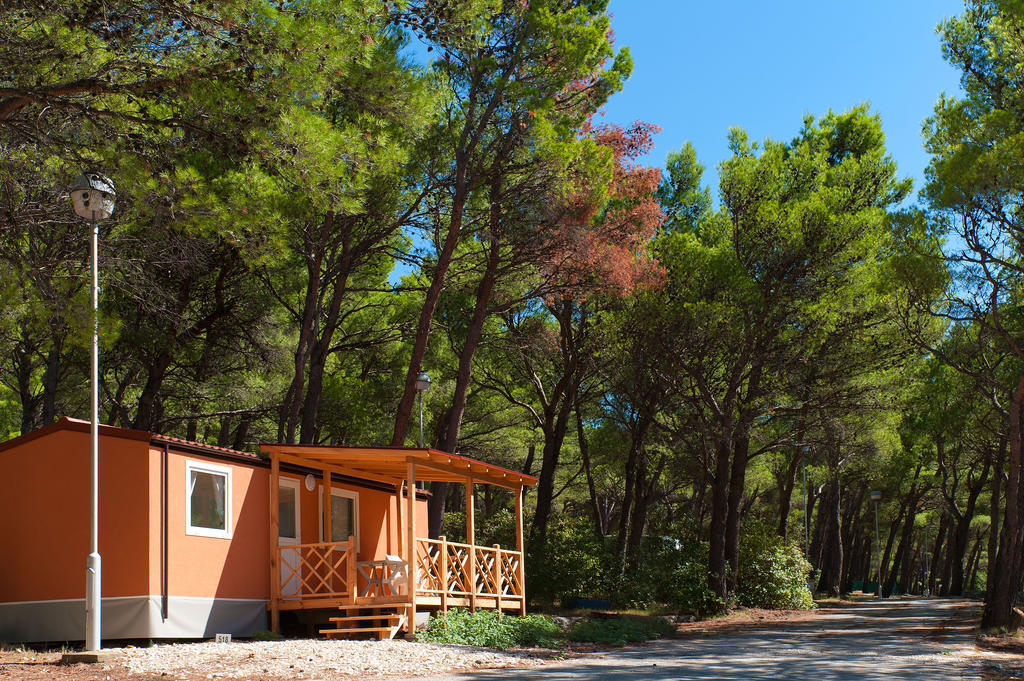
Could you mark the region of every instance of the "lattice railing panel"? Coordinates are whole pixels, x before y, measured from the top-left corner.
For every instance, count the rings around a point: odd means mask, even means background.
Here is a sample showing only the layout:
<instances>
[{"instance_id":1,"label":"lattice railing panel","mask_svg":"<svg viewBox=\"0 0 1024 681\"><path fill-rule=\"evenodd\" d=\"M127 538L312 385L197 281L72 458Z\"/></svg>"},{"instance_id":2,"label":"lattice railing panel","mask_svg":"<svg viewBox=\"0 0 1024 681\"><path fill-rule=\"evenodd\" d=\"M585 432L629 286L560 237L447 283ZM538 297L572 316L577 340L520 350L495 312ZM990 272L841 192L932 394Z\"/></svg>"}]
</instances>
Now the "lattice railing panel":
<instances>
[{"instance_id":1,"label":"lattice railing panel","mask_svg":"<svg viewBox=\"0 0 1024 681\"><path fill-rule=\"evenodd\" d=\"M494 549L477 547L476 552L477 559L476 566L476 592L478 595L491 596L498 594L498 588L496 578L497 577L495 568L499 560L498 552Z\"/></svg>"},{"instance_id":2,"label":"lattice railing panel","mask_svg":"<svg viewBox=\"0 0 1024 681\"><path fill-rule=\"evenodd\" d=\"M503 596L520 596L523 592L520 580L520 574L519 569L522 558L520 553L516 552L512 552L502 551L500 555L500 570L502 578L502 588L501 592Z\"/></svg>"},{"instance_id":3,"label":"lattice railing panel","mask_svg":"<svg viewBox=\"0 0 1024 681\"><path fill-rule=\"evenodd\" d=\"M523 592L521 575L522 553L493 547L483 547L442 540L417 539L417 550L416 563L418 567L417 592L424 595L458 597L507 598L511 599L520 598Z\"/></svg>"},{"instance_id":4,"label":"lattice railing panel","mask_svg":"<svg viewBox=\"0 0 1024 681\"><path fill-rule=\"evenodd\" d=\"M445 588L442 572L442 553L445 548L442 542L437 540L417 539L417 562L419 569L417 580L417 591L436 595L440 595Z\"/></svg>"},{"instance_id":5,"label":"lattice railing panel","mask_svg":"<svg viewBox=\"0 0 1024 681\"><path fill-rule=\"evenodd\" d=\"M355 559L348 542L325 543L278 546L278 562L281 573L281 585L298 585L295 589L281 595L281 599L326 598L349 597L355 585L348 584L349 562Z\"/></svg>"}]
</instances>

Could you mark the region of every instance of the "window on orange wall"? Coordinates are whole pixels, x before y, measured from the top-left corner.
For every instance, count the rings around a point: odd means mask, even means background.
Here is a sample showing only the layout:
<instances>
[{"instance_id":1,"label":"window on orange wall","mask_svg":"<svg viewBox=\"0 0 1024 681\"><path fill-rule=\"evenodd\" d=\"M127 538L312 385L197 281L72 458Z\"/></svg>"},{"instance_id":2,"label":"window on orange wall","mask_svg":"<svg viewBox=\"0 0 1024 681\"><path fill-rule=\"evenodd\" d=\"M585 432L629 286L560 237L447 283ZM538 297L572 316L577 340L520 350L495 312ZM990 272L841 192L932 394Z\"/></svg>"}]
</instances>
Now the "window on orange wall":
<instances>
[{"instance_id":1,"label":"window on orange wall","mask_svg":"<svg viewBox=\"0 0 1024 681\"><path fill-rule=\"evenodd\" d=\"M358 552L360 543L358 518L359 514L359 496L357 492L335 488L331 494L331 532L332 536L329 541L334 542L347 541L350 536L354 537ZM323 537L323 529L322 496L321 494L320 533Z\"/></svg>"},{"instance_id":2,"label":"window on orange wall","mask_svg":"<svg viewBox=\"0 0 1024 681\"><path fill-rule=\"evenodd\" d=\"M187 462L186 467L186 533L191 535L222 538L231 538L231 468L196 462Z\"/></svg>"}]
</instances>

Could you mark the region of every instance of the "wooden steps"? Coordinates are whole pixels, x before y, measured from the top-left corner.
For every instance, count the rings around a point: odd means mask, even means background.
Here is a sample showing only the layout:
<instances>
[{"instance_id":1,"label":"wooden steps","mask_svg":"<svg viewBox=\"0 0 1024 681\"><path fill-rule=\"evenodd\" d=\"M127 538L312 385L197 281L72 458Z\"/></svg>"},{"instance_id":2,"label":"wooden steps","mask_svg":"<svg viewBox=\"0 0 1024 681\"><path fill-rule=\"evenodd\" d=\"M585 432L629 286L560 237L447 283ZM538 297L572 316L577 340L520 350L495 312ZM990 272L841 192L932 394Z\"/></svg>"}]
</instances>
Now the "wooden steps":
<instances>
[{"instance_id":1,"label":"wooden steps","mask_svg":"<svg viewBox=\"0 0 1024 681\"><path fill-rule=\"evenodd\" d=\"M403 607L383 605L354 605L339 608L344 614L340 616L329 617L329 621L333 623L335 627L318 630L320 634L328 638L350 638L354 636L370 634L374 635L380 640L393 639L398 632L407 624L407 617ZM376 611L369 614L349 614L350 612L365 613L366 609Z\"/></svg>"}]
</instances>

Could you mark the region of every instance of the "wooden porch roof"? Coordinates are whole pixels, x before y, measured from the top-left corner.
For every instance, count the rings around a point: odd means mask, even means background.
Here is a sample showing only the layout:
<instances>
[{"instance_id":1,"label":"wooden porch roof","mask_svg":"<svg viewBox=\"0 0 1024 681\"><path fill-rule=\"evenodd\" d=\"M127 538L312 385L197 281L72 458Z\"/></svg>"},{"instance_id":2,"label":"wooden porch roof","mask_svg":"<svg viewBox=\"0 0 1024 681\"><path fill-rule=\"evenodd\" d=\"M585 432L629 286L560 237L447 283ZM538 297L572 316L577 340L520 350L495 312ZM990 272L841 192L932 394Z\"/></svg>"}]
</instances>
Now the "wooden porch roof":
<instances>
[{"instance_id":1,"label":"wooden porch roof","mask_svg":"<svg viewBox=\"0 0 1024 681\"><path fill-rule=\"evenodd\" d=\"M277 456L282 462L318 469L331 469L339 473L397 485L406 478L409 463L415 463L415 478L420 481L455 482L475 481L512 489L536 485L538 481L535 477L477 460L428 448L378 447L347 447L343 446L272 444L260 444L260 450L264 453Z\"/></svg>"}]
</instances>

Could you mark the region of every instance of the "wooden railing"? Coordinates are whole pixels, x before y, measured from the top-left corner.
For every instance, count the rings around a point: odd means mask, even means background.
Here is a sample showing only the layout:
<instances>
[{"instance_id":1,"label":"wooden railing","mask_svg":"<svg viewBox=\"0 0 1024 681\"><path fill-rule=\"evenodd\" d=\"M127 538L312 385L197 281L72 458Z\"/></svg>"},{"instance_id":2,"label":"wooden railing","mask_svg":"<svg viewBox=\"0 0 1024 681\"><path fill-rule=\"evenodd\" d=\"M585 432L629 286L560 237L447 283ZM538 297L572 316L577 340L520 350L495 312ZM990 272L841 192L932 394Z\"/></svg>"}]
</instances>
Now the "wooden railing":
<instances>
[{"instance_id":1,"label":"wooden railing","mask_svg":"<svg viewBox=\"0 0 1024 681\"><path fill-rule=\"evenodd\" d=\"M356 592L356 555L354 542L351 537L349 541L290 545L282 545L277 548L281 579L275 586L282 601L328 598L354 600Z\"/></svg>"},{"instance_id":2,"label":"wooden railing","mask_svg":"<svg viewBox=\"0 0 1024 681\"><path fill-rule=\"evenodd\" d=\"M417 586L417 595L440 597L443 608L451 597L468 603L471 608L477 607L479 599L488 599L487 607L502 608L505 600L505 607L521 603L523 595L522 581L523 575L522 553L501 548L497 545L486 547L447 541L443 536L436 540L418 538L416 542Z\"/></svg>"}]
</instances>

